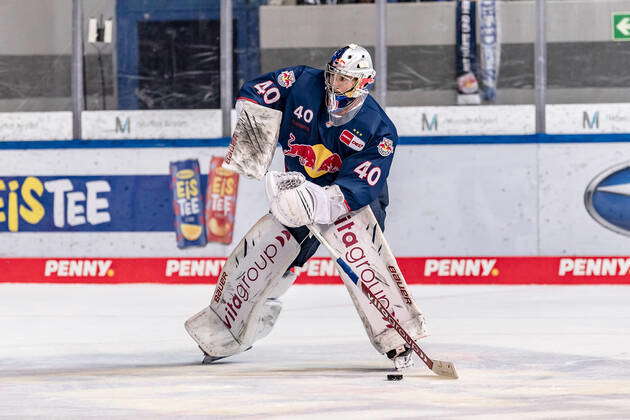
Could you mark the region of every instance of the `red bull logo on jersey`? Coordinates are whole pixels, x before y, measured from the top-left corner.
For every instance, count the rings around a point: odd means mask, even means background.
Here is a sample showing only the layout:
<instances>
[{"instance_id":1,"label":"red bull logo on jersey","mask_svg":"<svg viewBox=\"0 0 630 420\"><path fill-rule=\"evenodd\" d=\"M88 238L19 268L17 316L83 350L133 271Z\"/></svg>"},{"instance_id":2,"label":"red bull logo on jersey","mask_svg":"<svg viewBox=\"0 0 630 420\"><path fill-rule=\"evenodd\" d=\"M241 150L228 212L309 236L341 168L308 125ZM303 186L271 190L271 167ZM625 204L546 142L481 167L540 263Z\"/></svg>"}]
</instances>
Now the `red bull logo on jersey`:
<instances>
[{"instance_id":1,"label":"red bull logo on jersey","mask_svg":"<svg viewBox=\"0 0 630 420\"><path fill-rule=\"evenodd\" d=\"M385 157L389 156L394 150L393 141L387 138L383 138L377 147L379 154Z\"/></svg>"},{"instance_id":2,"label":"red bull logo on jersey","mask_svg":"<svg viewBox=\"0 0 630 420\"><path fill-rule=\"evenodd\" d=\"M277 80L279 85L285 88L287 88L291 87L294 83L296 79L293 71L282 71L278 76Z\"/></svg>"},{"instance_id":3,"label":"red bull logo on jersey","mask_svg":"<svg viewBox=\"0 0 630 420\"><path fill-rule=\"evenodd\" d=\"M332 173L339 172L342 165L342 161L339 155L330 151L326 147L321 144L314 145L302 144L295 144L296 137L290 132L288 144L289 149L283 151L286 156L299 158L299 162L305 169L308 175L312 178L316 178L328 173Z\"/></svg>"}]
</instances>

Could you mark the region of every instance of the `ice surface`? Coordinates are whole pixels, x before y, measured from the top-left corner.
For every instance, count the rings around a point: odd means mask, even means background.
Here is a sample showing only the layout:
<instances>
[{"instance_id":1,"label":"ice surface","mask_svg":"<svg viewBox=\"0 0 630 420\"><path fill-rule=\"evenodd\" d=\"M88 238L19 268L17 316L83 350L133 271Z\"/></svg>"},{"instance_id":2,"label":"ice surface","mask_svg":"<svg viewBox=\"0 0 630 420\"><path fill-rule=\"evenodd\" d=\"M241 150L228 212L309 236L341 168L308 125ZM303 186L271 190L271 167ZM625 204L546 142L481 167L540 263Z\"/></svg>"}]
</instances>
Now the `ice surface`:
<instances>
[{"instance_id":1,"label":"ice surface","mask_svg":"<svg viewBox=\"0 0 630 420\"><path fill-rule=\"evenodd\" d=\"M411 290L427 315L432 335L420 344L431 357L454 362L461 378L453 381L435 376L420 362L398 382L385 381L391 363L373 350L343 286L295 286L284 296L285 308L274 331L251 350L211 365L199 365L202 356L184 330L183 321L208 303L211 286L135 285L0 285L0 416L77 418L122 416L131 418L184 417L224 418L228 417L314 419L325 417L372 419L392 418L567 419L630 419L630 286L411 286Z\"/></svg>"}]
</instances>

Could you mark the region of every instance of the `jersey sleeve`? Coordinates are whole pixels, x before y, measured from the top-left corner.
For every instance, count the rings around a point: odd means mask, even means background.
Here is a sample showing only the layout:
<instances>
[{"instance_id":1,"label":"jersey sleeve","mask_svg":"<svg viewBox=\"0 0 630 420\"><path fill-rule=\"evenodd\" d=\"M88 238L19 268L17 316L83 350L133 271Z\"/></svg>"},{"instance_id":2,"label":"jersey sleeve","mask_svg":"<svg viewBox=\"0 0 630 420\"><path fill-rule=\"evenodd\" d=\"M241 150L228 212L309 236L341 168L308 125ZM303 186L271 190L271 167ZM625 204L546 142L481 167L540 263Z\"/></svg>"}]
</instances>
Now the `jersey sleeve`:
<instances>
[{"instance_id":1,"label":"jersey sleeve","mask_svg":"<svg viewBox=\"0 0 630 420\"><path fill-rule=\"evenodd\" d=\"M296 81L304 71L304 66L297 66L284 68L268 73L259 76L245 83L241 88L236 100L248 100L264 106L284 112L287 97L289 93Z\"/></svg>"},{"instance_id":2,"label":"jersey sleeve","mask_svg":"<svg viewBox=\"0 0 630 420\"><path fill-rule=\"evenodd\" d=\"M344 159L338 176L334 183L338 185L343 192L347 205L351 211L357 210L369 204L378 198L385 184L389 173L398 139L397 133L391 131L374 137L366 146L365 149Z\"/></svg>"}]
</instances>

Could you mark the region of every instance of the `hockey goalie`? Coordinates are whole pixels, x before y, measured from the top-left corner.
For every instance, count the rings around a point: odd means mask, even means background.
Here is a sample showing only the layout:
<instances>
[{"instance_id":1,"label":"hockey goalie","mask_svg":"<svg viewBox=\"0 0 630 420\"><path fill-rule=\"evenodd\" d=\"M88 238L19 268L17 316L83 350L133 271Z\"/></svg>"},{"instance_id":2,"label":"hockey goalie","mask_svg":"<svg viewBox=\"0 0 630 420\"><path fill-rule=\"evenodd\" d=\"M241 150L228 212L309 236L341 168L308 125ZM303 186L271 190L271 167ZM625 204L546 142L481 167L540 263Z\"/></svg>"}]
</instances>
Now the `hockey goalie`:
<instances>
[{"instance_id":1,"label":"hockey goalie","mask_svg":"<svg viewBox=\"0 0 630 420\"><path fill-rule=\"evenodd\" d=\"M209 306L186 321L186 329L205 354L204 363L244 352L269 333L278 318L282 305L279 299L297 277L291 269L304 265L321 244L309 231L309 226L316 226L322 235L357 275L363 287L368 287L414 341L426 335L424 317L414 302L394 257L383 235L388 199L387 180L398 140L396 129L383 110L368 93L375 80L375 70L368 50L351 43L334 52L324 71L304 66L289 67L263 75L243 84L237 100L237 122L223 166L249 177L261 180L269 200L270 213L262 216L230 254L221 272ZM413 363L411 349L383 315L358 288L347 286L371 342L377 351L391 359L397 369L409 368ZM286 173L268 171L278 142L284 155Z\"/></svg>"}]
</instances>

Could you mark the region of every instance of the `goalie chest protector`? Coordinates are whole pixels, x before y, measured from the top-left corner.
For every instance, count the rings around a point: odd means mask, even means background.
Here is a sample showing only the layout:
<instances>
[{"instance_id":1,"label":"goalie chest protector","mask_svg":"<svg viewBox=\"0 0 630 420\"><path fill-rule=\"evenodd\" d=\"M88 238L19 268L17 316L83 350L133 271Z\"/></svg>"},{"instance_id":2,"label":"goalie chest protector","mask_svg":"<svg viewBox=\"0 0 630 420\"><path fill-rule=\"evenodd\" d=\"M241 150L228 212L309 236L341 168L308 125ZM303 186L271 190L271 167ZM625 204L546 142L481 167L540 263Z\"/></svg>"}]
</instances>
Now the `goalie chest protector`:
<instances>
[{"instance_id":1,"label":"goalie chest protector","mask_svg":"<svg viewBox=\"0 0 630 420\"><path fill-rule=\"evenodd\" d=\"M340 126L331 126L325 101L324 71L304 66L296 66L283 69L263 75L245 84L239 94L239 99L246 99L283 112L279 136L279 142L284 153L286 170L301 172L309 180L321 186L337 183L344 193L351 209L357 209L373 201L382 189L388 174L395 145L398 139L395 127L372 96L368 95L361 109L351 121ZM369 161L372 168L366 168L365 175L355 169ZM378 167L378 171L373 172L370 179L370 170ZM343 166L348 159L356 162Z\"/></svg>"}]
</instances>

